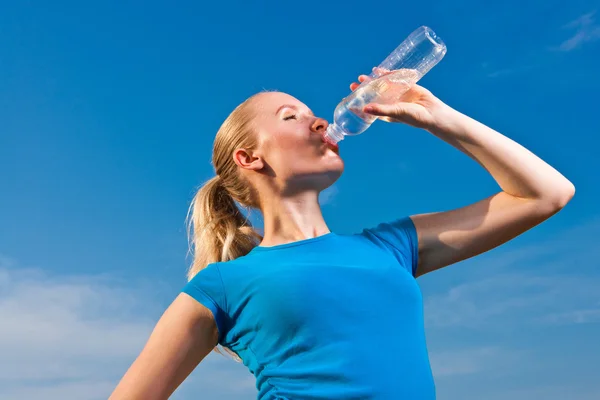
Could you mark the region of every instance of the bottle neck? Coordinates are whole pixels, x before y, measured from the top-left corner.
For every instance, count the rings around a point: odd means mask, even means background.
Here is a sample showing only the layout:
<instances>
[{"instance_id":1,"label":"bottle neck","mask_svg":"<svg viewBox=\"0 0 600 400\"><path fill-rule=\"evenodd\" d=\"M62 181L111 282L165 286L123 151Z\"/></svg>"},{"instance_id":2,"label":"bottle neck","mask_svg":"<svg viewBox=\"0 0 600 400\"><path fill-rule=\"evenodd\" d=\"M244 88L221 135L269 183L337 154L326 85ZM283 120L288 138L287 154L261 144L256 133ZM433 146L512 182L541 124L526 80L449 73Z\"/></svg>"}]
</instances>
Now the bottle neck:
<instances>
[{"instance_id":1,"label":"bottle neck","mask_svg":"<svg viewBox=\"0 0 600 400\"><path fill-rule=\"evenodd\" d=\"M344 133L341 127L334 122L330 125L328 127L324 136L326 140L334 144L336 144L342 140L344 139Z\"/></svg>"}]
</instances>

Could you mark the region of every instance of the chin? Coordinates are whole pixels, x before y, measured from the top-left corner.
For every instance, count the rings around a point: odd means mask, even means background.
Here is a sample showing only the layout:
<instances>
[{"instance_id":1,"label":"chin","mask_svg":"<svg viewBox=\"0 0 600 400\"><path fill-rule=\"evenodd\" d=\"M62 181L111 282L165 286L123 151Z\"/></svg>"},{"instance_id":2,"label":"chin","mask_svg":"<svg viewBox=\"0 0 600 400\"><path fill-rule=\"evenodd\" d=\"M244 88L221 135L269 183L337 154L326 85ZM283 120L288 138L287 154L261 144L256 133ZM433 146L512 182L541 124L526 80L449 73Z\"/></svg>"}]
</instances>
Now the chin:
<instances>
[{"instance_id":1,"label":"chin","mask_svg":"<svg viewBox=\"0 0 600 400\"><path fill-rule=\"evenodd\" d=\"M339 168L331 169L327 171L323 174L323 186L321 190L323 190L329 187L335 183L341 176L342 175L344 170L344 166L343 163L339 163L341 164Z\"/></svg>"},{"instance_id":2,"label":"chin","mask_svg":"<svg viewBox=\"0 0 600 400\"><path fill-rule=\"evenodd\" d=\"M326 189L335 183L341 176L344 170L344 163L339 156L335 155L320 160L316 160L312 162L308 162L301 167L295 170L294 173L284 179L286 182L285 186L290 190L294 191L301 190L316 190L321 191Z\"/></svg>"},{"instance_id":3,"label":"chin","mask_svg":"<svg viewBox=\"0 0 600 400\"><path fill-rule=\"evenodd\" d=\"M309 190L311 191L315 190L320 192L330 187L339 179L343 172L343 168L337 168L335 169L330 169L318 171L313 171L299 174L290 179L286 185L286 192L293 193Z\"/></svg>"},{"instance_id":4,"label":"chin","mask_svg":"<svg viewBox=\"0 0 600 400\"><path fill-rule=\"evenodd\" d=\"M338 154L335 158L331 159L327 166L327 172L325 173L336 176L337 174L336 181L343 172L345 167L344 161L341 158Z\"/></svg>"}]
</instances>

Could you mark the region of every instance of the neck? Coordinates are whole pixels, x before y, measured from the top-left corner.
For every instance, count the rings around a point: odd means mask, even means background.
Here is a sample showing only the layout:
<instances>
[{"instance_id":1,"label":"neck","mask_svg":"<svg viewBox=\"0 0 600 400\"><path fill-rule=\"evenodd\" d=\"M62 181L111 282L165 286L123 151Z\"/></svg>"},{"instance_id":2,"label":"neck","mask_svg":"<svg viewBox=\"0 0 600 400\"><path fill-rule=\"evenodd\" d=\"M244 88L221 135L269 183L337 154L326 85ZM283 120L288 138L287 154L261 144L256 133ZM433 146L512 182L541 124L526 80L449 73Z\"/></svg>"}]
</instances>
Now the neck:
<instances>
[{"instance_id":1,"label":"neck","mask_svg":"<svg viewBox=\"0 0 600 400\"><path fill-rule=\"evenodd\" d=\"M288 243L320 236L330 232L324 220L320 206L318 202L318 192L304 192L293 197L270 199L268 203L263 204L264 236L260 246L271 246Z\"/></svg>"}]
</instances>

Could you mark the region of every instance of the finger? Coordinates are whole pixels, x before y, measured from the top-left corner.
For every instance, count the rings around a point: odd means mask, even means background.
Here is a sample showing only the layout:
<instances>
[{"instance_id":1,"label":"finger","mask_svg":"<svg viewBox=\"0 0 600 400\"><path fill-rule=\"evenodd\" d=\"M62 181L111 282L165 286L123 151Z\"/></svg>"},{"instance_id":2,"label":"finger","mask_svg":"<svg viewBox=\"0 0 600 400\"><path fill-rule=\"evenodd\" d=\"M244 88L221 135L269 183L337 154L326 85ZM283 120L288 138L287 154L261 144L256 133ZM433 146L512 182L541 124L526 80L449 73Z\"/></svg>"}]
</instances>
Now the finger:
<instances>
[{"instance_id":1,"label":"finger","mask_svg":"<svg viewBox=\"0 0 600 400\"><path fill-rule=\"evenodd\" d=\"M350 84L350 89L353 91L360 86L360 84L370 79L367 75L360 75L358 78L359 83L354 82Z\"/></svg>"},{"instance_id":2,"label":"finger","mask_svg":"<svg viewBox=\"0 0 600 400\"><path fill-rule=\"evenodd\" d=\"M376 76L380 76L385 75L390 73L391 71L385 68L378 67L374 67L372 70L373 72Z\"/></svg>"},{"instance_id":3,"label":"finger","mask_svg":"<svg viewBox=\"0 0 600 400\"><path fill-rule=\"evenodd\" d=\"M382 109L381 105L377 104L368 104L363 107L363 112L373 115L380 116L386 115Z\"/></svg>"},{"instance_id":4,"label":"finger","mask_svg":"<svg viewBox=\"0 0 600 400\"><path fill-rule=\"evenodd\" d=\"M366 105L363 109L364 112L373 115L381 117L390 117L397 118L405 113L404 107L401 103L399 104L383 104L371 103Z\"/></svg>"}]
</instances>

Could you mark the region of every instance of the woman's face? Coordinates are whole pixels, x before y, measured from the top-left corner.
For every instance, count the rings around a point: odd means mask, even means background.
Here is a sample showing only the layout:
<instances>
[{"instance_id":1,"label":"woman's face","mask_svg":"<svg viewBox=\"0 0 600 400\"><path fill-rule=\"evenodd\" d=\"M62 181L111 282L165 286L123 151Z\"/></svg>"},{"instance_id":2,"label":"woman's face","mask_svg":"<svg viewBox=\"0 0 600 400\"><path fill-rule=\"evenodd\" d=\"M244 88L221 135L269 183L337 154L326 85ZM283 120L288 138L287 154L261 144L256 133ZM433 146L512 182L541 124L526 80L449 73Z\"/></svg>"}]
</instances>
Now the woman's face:
<instances>
[{"instance_id":1,"label":"woman's face","mask_svg":"<svg viewBox=\"0 0 600 400\"><path fill-rule=\"evenodd\" d=\"M316 117L307 106L295 98L287 94L279 92L269 92L258 95L254 103L257 113L254 122L255 128L258 135L258 144L255 154L262 159L267 170L271 173L282 190L292 194L305 190L316 190L320 191L328 187L338 179L343 171L344 165L339 155L337 146L329 144L324 140L323 135L328 125L326 120Z\"/></svg>"}]
</instances>

